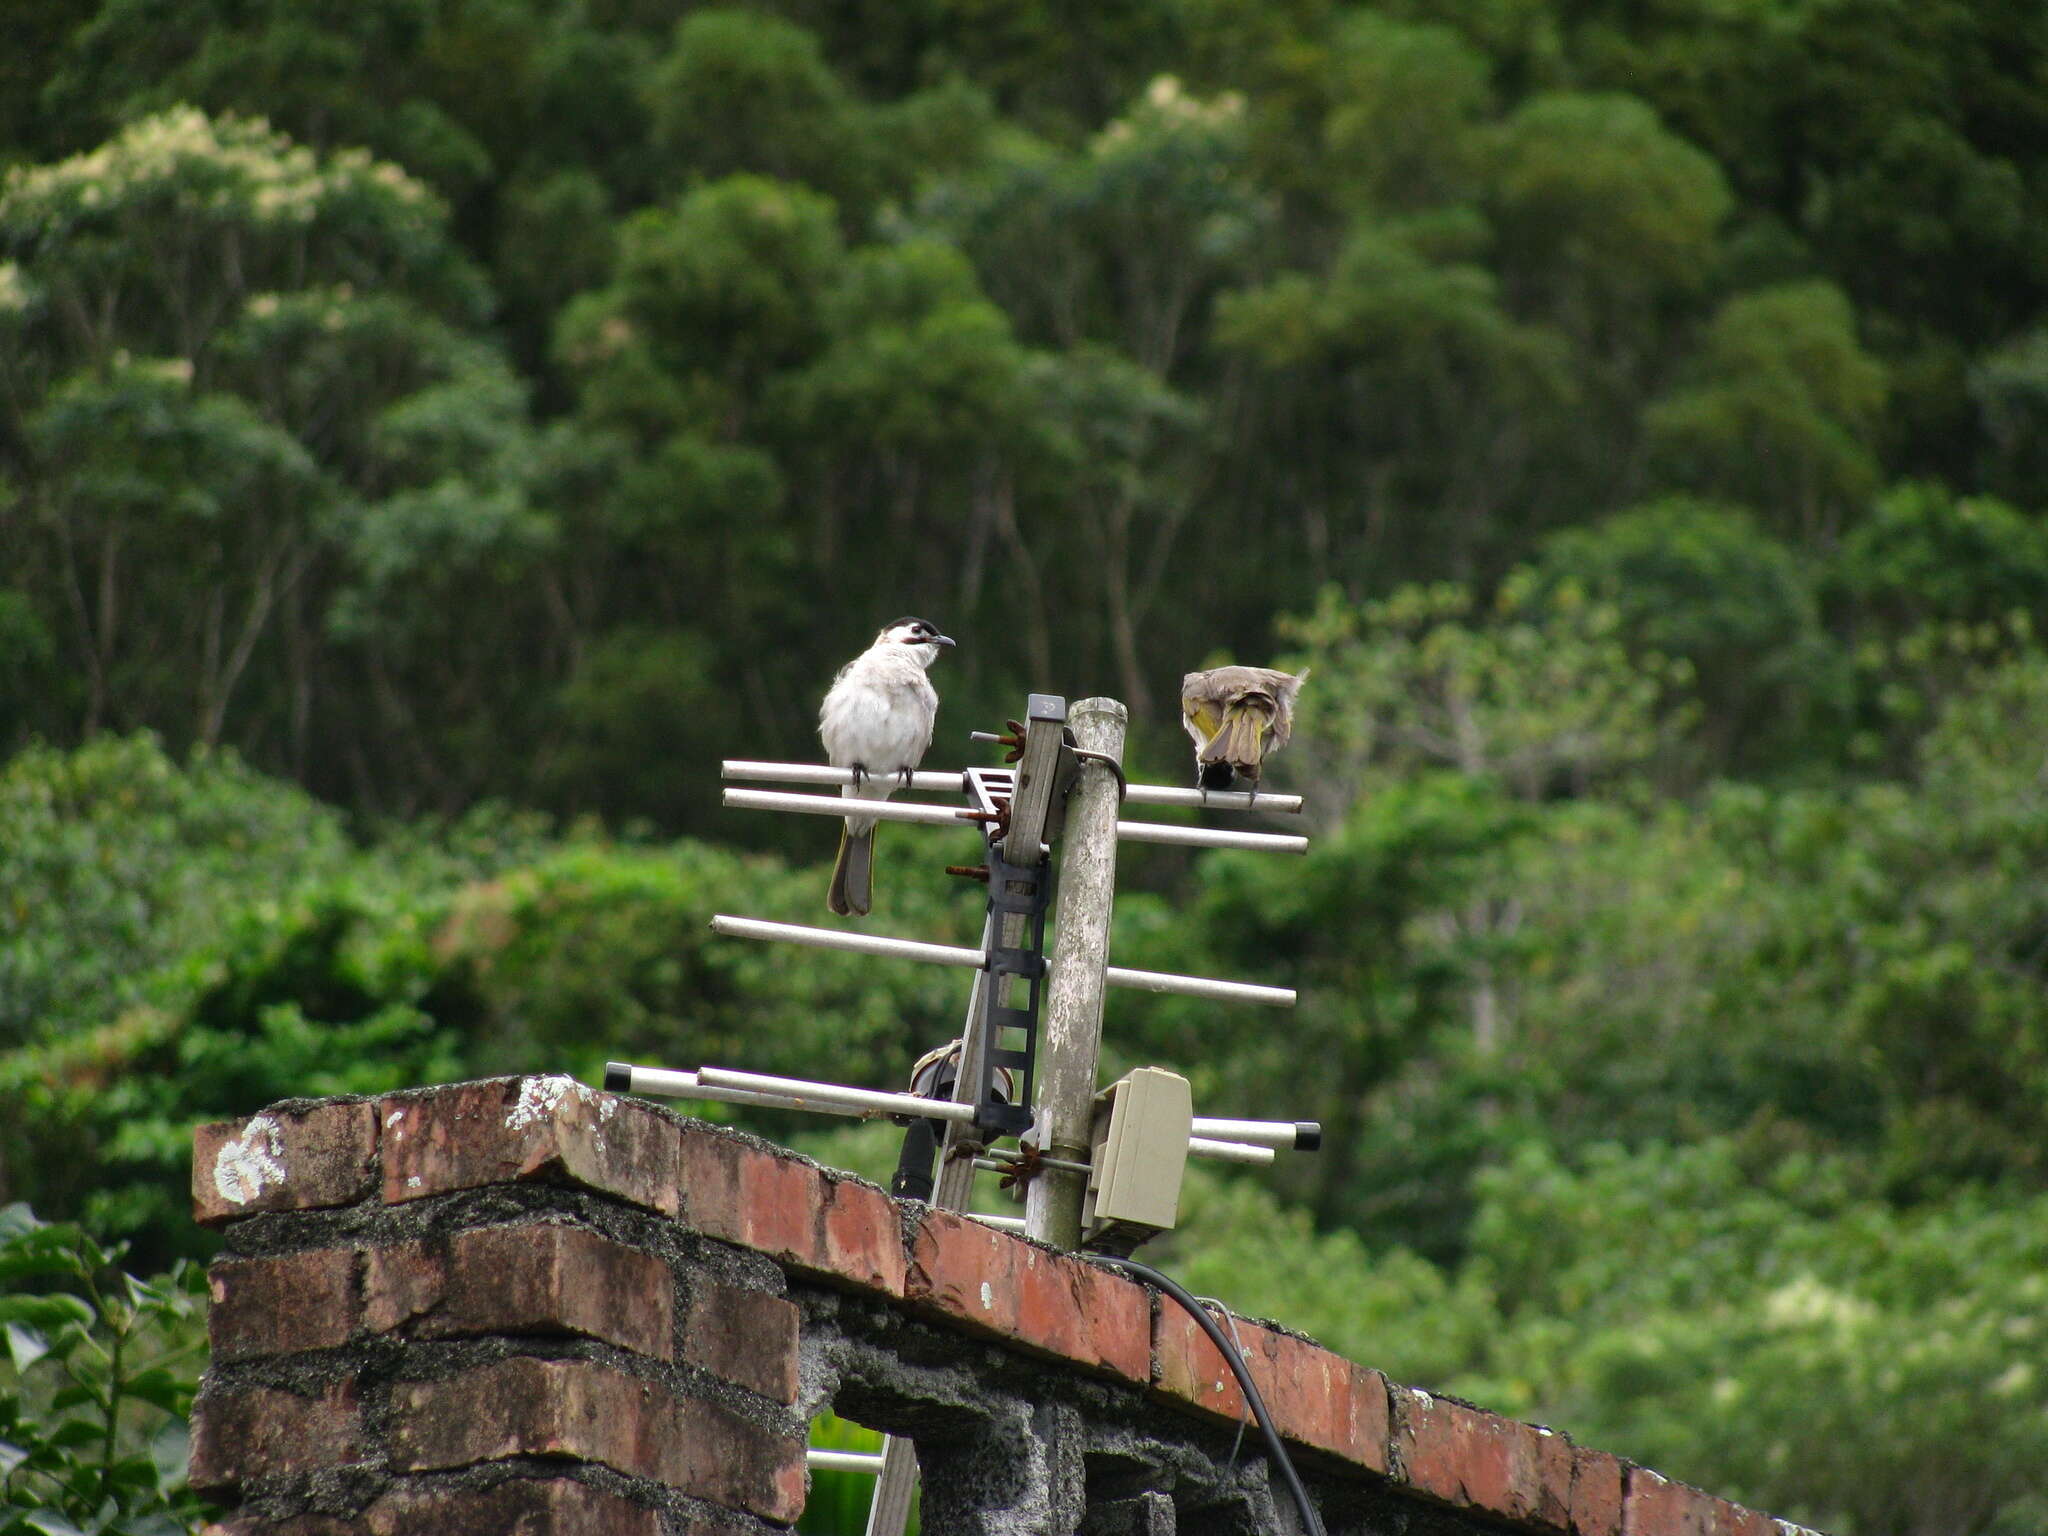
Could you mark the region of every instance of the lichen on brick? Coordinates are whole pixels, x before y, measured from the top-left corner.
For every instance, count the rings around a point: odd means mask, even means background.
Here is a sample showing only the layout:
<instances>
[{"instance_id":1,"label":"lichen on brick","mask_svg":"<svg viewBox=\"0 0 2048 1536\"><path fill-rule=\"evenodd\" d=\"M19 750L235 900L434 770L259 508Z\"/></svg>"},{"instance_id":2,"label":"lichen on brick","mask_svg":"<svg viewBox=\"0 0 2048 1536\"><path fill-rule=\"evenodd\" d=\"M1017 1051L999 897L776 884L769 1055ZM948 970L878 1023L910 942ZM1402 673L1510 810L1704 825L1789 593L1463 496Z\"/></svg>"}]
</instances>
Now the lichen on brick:
<instances>
[{"instance_id":1,"label":"lichen on brick","mask_svg":"<svg viewBox=\"0 0 2048 1536\"><path fill-rule=\"evenodd\" d=\"M227 1141L218 1152L213 1173L214 1186L223 1199L235 1205L244 1205L260 1197L266 1189L283 1185L288 1179L282 1132L276 1121L264 1113L250 1119L241 1137Z\"/></svg>"}]
</instances>

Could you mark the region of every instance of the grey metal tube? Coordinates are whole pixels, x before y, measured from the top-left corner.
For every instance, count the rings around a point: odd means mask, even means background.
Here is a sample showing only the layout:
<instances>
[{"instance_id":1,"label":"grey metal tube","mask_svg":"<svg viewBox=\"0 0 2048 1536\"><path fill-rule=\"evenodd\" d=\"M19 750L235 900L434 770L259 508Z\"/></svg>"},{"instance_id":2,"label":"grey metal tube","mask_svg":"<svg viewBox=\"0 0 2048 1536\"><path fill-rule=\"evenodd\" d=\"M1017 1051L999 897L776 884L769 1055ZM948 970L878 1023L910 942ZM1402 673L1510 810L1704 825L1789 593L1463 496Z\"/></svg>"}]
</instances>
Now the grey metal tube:
<instances>
[{"instance_id":1,"label":"grey metal tube","mask_svg":"<svg viewBox=\"0 0 2048 1536\"><path fill-rule=\"evenodd\" d=\"M1310 842L1306 836L1294 834L1275 834L1118 820L1115 827L1117 837L1121 841L1168 845L1306 854Z\"/></svg>"},{"instance_id":2,"label":"grey metal tube","mask_svg":"<svg viewBox=\"0 0 2048 1536\"><path fill-rule=\"evenodd\" d=\"M986 961L982 950L719 914L713 917L711 928L720 935L789 942L809 946L913 960L959 968L981 969ZM1113 967L1106 969L1106 981L1113 986L1166 994L1194 996L1220 1001L1292 1007L1298 998L1294 989Z\"/></svg>"},{"instance_id":3,"label":"grey metal tube","mask_svg":"<svg viewBox=\"0 0 2048 1536\"><path fill-rule=\"evenodd\" d=\"M1254 795L1241 791L1205 791L1171 786L1131 783L1123 800L1126 805L1170 806L1199 809L1299 814L1305 805L1303 796L1265 792ZM739 760L727 760L721 764L722 778L745 781L837 786L852 783L852 771L825 765ZM964 793L964 775L956 772L920 771L913 773L910 788L918 792Z\"/></svg>"},{"instance_id":4,"label":"grey metal tube","mask_svg":"<svg viewBox=\"0 0 2048 1536\"><path fill-rule=\"evenodd\" d=\"M695 1073L698 1080L711 1086L781 1096L798 1102L791 1107L827 1109L856 1114L871 1113L894 1114L933 1119L971 1121L976 1111L974 1105L926 1098L917 1095L864 1089L850 1086L745 1072L707 1066Z\"/></svg>"}]
</instances>

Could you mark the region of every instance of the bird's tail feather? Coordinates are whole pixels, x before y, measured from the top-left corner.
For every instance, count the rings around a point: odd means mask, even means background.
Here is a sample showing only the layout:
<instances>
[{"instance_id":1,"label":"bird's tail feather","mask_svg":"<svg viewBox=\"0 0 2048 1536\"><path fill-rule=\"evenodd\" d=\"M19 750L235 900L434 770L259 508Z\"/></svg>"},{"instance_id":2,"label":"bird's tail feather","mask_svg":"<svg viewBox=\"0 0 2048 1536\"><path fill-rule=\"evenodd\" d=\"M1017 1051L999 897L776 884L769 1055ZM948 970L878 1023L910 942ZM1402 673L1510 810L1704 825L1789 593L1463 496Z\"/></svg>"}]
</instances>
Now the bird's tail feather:
<instances>
[{"instance_id":1,"label":"bird's tail feather","mask_svg":"<svg viewBox=\"0 0 2048 1536\"><path fill-rule=\"evenodd\" d=\"M1258 777L1266 736L1276 712L1273 700L1262 694L1249 694L1229 704L1215 735L1199 754L1203 763L1230 763L1251 778Z\"/></svg>"},{"instance_id":2,"label":"bird's tail feather","mask_svg":"<svg viewBox=\"0 0 2048 1536\"><path fill-rule=\"evenodd\" d=\"M843 827L828 894L828 908L839 915L866 915L870 911L872 896L872 860L875 828L871 827L857 834Z\"/></svg>"}]
</instances>

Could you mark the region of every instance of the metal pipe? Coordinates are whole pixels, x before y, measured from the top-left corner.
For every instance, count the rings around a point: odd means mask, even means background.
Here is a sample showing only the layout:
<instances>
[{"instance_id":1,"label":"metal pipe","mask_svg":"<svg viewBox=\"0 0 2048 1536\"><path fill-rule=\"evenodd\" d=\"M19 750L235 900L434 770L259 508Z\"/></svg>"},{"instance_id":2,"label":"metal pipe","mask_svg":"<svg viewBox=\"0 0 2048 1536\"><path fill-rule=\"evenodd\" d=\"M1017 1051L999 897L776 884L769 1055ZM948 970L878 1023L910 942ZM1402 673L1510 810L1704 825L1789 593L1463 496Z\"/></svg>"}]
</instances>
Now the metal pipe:
<instances>
[{"instance_id":1,"label":"metal pipe","mask_svg":"<svg viewBox=\"0 0 2048 1536\"><path fill-rule=\"evenodd\" d=\"M699 1081L713 1086L777 1095L803 1101L790 1107L823 1109L827 1112L896 1114L929 1119L971 1121L975 1113L974 1105L925 1098L917 1095L864 1089L849 1086L735 1071L706 1065L695 1074Z\"/></svg>"},{"instance_id":2,"label":"metal pipe","mask_svg":"<svg viewBox=\"0 0 2048 1536\"><path fill-rule=\"evenodd\" d=\"M1098 760L1084 767L1068 798L1057 925L1052 940L1039 1049L1041 1064L1035 1097L1036 1129L1054 1176L1031 1180L1025 1196L1030 1235L1067 1251L1080 1246L1094 1096L1097 1084L1120 825L1116 820L1119 774L1104 770L1104 761L1121 769L1129 711L1117 700L1100 697L1081 700L1069 713L1075 744Z\"/></svg>"},{"instance_id":3,"label":"metal pipe","mask_svg":"<svg viewBox=\"0 0 2048 1536\"><path fill-rule=\"evenodd\" d=\"M1269 1165L1275 1160L1274 1148L1231 1141L1217 1140L1191 1136L1188 1142L1188 1155L1255 1165Z\"/></svg>"},{"instance_id":4,"label":"metal pipe","mask_svg":"<svg viewBox=\"0 0 2048 1536\"><path fill-rule=\"evenodd\" d=\"M807 1464L811 1470L846 1471L878 1475L884 1462L884 1454L831 1450L809 1446L807 1450Z\"/></svg>"},{"instance_id":5,"label":"metal pipe","mask_svg":"<svg viewBox=\"0 0 2048 1536\"><path fill-rule=\"evenodd\" d=\"M779 1109L799 1109L816 1108L786 1095L717 1087L703 1084L696 1073L615 1063L607 1063L605 1085L608 1090L695 1100L725 1102Z\"/></svg>"},{"instance_id":6,"label":"metal pipe","mask_svg":"<svg viewBox=\"0 0 2048 1536\"><path fill-rule=\"evenodd\" d=\"M1293 1007L1297 999L1297 993L1292 989L1122 968L1112 966L1106 970L1108 985L1158 993L1201 997L1219 1001L1253 1003L1271 1006Z\"/></svg>"},{"instance_id":7,"label":"metal pipe","mask_svg":"<svg viewBox=\"0 0 2048 1536\"><path fill-rule=\"evenodd\" d=\"M1118 820L1115 825L1116 836L1120 841L1209 848L1224 848L1305 854L1310 843L1306 836L1203 828Z\"/></svg>"},{"instance_id":8,"label":"metal pipe","mask_svg":"<svg viewBox=\"0 0 2048 1536\"><path fill-rule=\"evenodd\" d=\"M970 969L983 969L985 953L978 949L738 917L717 914L710 925L715 933L727 936L784 941L808 946L879 955Z\"/></svg>"},{"instance_id":9,"label":"metal pipe","mask_svg":"<svg viewBox=\"0 0 2048 1536\"><path fill-rule=\"evenodd\" d=\"M1248 811L1296 814L1303 809L1304 801L1302 796L1262 792L1252 794L1241 791L1208 791L1159 785L1131 783L1123 801L1128 805L1176 806L1198 809Z\"/></svg>"},{"instance_id":10,"label":"metal pipe","mask_svg":"<svg viewBox=\"0 0 2048 1536\"><path fill-rule=\"evenodd\" d=\"M1196 1117L1192 1123L1192 1135L1273 1147L1282 1150L1314 1151L1321 1147L1321 1125L1317 1122L1267 1121Z\"/></svg>"},{"instance_id":11,"label":"metal pipe","mask_svg":"<svg viewBox=\"0 0 2048 1536\"><path fill-rule=\"evenodd\" d=\"M720 935L789 942L807 946L870 954L963 968L982 969L986 960L983 950L732 916L715 915L710 926ZM1222 1001L1293 1007L1297 999L1293 989L1114 967L1106 969L1108 985L1165 994L1193 996Z\"/></svg>"},{"instance_id":12,"label":"metal pipe","mask_svg":"<svg viewBox=\"0 0 2048 1536\"><path fill-rule=\"evenodd\" d=\"M963 811L950 807L760 790L728 788L723 791L723 803L730 808L769 810L838 817L854 815L873 816L882 820L970 829L974 824L963 819Z\"/></svg>"},{"instance_id":13,"label":"metal pipe","mask_svg":"<svg viewBox=\"0 0 2048 1536\"><path fill-rule=\"evenodd\" d=\"M1066 1158L1042 1153L1034 1160L1022 1154L996 1149L991 1149L983 1154L996 1165L1013 1170L1033 1164L1040 1168L1051 1168L1085 1176L1093 1170L1090 1164L1077 1158Z\"/></svg>"},{"instance_id":14,"label":"metal pipe","mask_svg":"<svg viewBox=\"0 0 2048 1536\"><path fill-rule=\"evenodd\" d=\"M1299 814L1305 805L1303 796L1267 792L1209 791L1161 785L1131 783L1123 800L1126 805L1173 806L1193 809L1251 811L1278 814ZM822 765L736 760L722 762L723 779L841 787L854 781L851 770ZM964 774L940 771L913 772L910 788L918 792L965 793Z\"/></svg>"},{"instance_id":15,"label":"metal pipe","mask_svg":"<svg viewBox=\"0 0 2048 1536\"><path fill-rule=\"evenodd\" d=\"M838 1114L856 1117L888 1113L970 1123L974 1113L973 1105L826 1083L705 1067L693 1072L608 1062L604 1081L608 1089L652 1095L729 1102L772 1108ZM1196 1134L1188 1140L1189 1155L1254 1164L1273 1162L1273 1147L1239 1139L1217 1139ZM1245 1136L1294 1131L1291 1123L1197 1119L1194 1130L1212 1132L1232 1128L1232 1134ZM1003 1172L1014 1171L1015 1158L976 1158L976 1166ZM1060 1159L1041 1158L1043 1165L1085 1175L1089 1166ZM989 1217L990 1224L1021 1231L1025 1223L1019 1218Z\"/></svg>"},{"instance_id":16,"label":"metal pipe","mask_svg":"<svg viewBox=\"0 0 2048 1536\"><path fill-rule=\"evenodd\" d=\"M721 764L721 776L726 779L839 787L853 783L852 770L824 765L728 760ZM966 793L965 774L958 772L917 771L913 773L910 787L913 791L962 794Z\"/></svg>"},{"instance_id":17,"label":"metal pipe","mask_svg":"<svg viewBox=\"0 0 2048 1536\"><path fill-rule=\"evenodd\" d=\"M726 787L722 803L729 808L767 810L826 816L871 815L881 820L948 827L967 825L960 811L950 807ZM1166 845L1306 854L1309 844L1306 836L1180 826L1119 820L1114 824L1118 840Z\"/></svg>"}]
</instances>

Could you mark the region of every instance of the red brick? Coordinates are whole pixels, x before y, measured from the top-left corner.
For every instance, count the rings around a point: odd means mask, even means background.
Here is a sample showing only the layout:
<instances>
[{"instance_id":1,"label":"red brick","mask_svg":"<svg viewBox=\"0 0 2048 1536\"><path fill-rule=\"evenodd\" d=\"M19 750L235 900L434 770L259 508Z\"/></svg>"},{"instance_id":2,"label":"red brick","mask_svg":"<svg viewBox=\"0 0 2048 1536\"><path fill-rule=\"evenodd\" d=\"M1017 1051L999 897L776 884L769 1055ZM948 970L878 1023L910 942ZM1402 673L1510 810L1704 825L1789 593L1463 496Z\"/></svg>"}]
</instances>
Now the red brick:
<instances>
[{"instance_id":1,"label":"red brick","mask_svg":"<svg viewBox=\"0 0 2048 1536\"><path fill-rule=\"evenodd\" d=\"M333 1384L314 1396L302 1396L280 1389L256 1387L202 1393L194 1409L190 1458L190 1482L200 1492L228 1491L255 1477L312 1472L364 1460L362 1427L356 1389L353 1381Z\"/></svg>"},{"instance_id":2,"label":"red brick","mask_svg":"<svg viewBox=\"0 0 2048 1536\"><path fill-rule=\"evenodd\" d=\"M1577 1472L1576 1447L1567 1436L1547 1428L1538 1427L1538 1505L1533 1517L1538 1524L1561 1531L1569 1529Z\"/></svg>"},{"instance_id":3,"label":"red brick","mask_svg":"<svg viewBox=\"0 0 2048 1536\"><path fill-rule=\"evenodd\" d=\"M900 1297L904 1292L904 1259L898 1206L880 1190L855 1180L832 1175L794 1157L770 1151L702 1126L683 1129L681 1160L682 1214L689 1225L709 1236L767 1253L786 1265L843 1285Z\"/></svg>"},{"instance_id":4,"label":"red brick","mask_svg":"<svg viewBox=\"0 0 2048 1536\"><path fill-rule=\"evenodd\" d=\"M602 1462L630 1475L658 1476L670 1451L659 1439L659 1420L668 1395L654 1384L592 1362L513 1358L437 1381L398 1383L392 1393L391 1459L394 1466L408 1471L450 1468L522 1455L557 1455Z\"/></svg>"},{"instance_id":5,"label":"red brick","mask_svg":"<svg viewBox=\"0 0 2048 1536\"><path fill-rule=\"evenodd\" d=\"M424 1338L489 1333L574 1333L666 1360L673 1354L674 1283L664 1261L588 1230L559 1223L535 1223L465 1230L449 1238L401 1244L369 1252L365 1275L366 1325L376 1334L397 1331Z\"/></svg>"},{"instance_id":6,"label":"red brick","mask_svg":"<svg viewBox=\"0 0 2048 1536\"><path fill-rule=\"evenodd\" d=\"M568 1183L610 1194L668 1215L676 1215L676 1124L648 1106L586 1087L565 1076L496 1079L386 1096L379 1101L383 1142L383 1199L394 1203L460 1189L538 1179Z\"/></svg>"},{"instance_id":7,"label":"red brick","mask_svg":"<svg viewBox=\"0 0 2048 1536\"><path fill-rule=\"evenodd\" d=\"M805 1485L804 1439L798 1431L777 1436L709 1402L675 1399L657 1385L592 1362L515 1358L440 1381L401 1383L393 1390L392 1462L402 1470L430 1470L531 1455L565 1457L601 1463L627 1475L652 1478L682 1491L771 1519L792 1523L802 1509Z\"/></svg>"},{"instance_id":8,"label":"red brick","mask_svg":"<svg viewBox=\"0 0 2048 1536\"><path fill-rule=\"evenodd\" d=\"M1087 1262L1048 1252L1027 1242L950 1212L932 1211L920 1223L907 1272L906 1296L917 1308L1037 1352L1141 1383L1150 1379L1151 1308L1146 1290Z\"/></svg>"},{"instance_id":9,"label":"red brick","mask_svg":"<svg viewBox=\"0 0 2048 1536\"><path fill-rule=\"evenodd\" d=\"M205 1528L201 1536L660 1536L660 1515L617 1495L570 1479L513 1479L485 1489L462 1490L397 1488L383 1495L359 1516L348 1519L319 1515L302 1515L273 1520L242 1512Z\"/></svg>"},{"instance_id":10,"label":"red brick","mask_svg":"<svg viewBox=\"0 0 2048 1536\"><path fill-rule=\"evenodd\" d=\"M1628 1466L1621 1459L1610 1454L1582 1447L1575 1447L1568 1527L1574 1536L1623 1536L1624 1492Z\"/></svg>"},{"instance_id":11,"label":"red brick","mask_svg":"<svg viewBox=\"0 0 2048 1536\"><path fill-rule=\"evenodd\" d=\"M1752 1511L1640 1467L1629 1467L1622 1529L1626 1536L1778 1536L1779 1526L1771 1517Z\"/></svg>"},{"instance_id":12,"label":"red brick","mask_svg":"<svg viewBox=\"0 0 2048 1536\"><path fill-rule=\"evenodd\" d=\"M793 1523L803 1511L807 1494L806 1443L800 1428L786 1437L772 1435L718 1405L689 1398L674 1405L684 1452L678 1486L708 1500L785 1523Z\"/></svg>"},{"instance_id":13,"label":"red brick","mask_svg":"<svg viewBox=\"0 0 2048 1536\"><path fill-rule=\"evenodd\" d=\"M1388 1408L1386 1383L1380 1374L1312 1344L1268 1328L1238 1320L1235 1334L1248 1368L1280 1432L1289 1439L1332 1453L1378 1473L1387 1471ZM1234 1373L1200 1327L1176 1303L1161 1301L1154 1325L1154 1351L1158 1366L1157 1389L1168 1397L1226 1420L1244 1420L1250 1416Z\"/></svg>"},{"instance_id":14,"label":"red brick","mask_svg":"<svg viewBox=\"0 0 2048 1536\"><path fill-rule=\"evenodd\" d=\"M321 1249L268 1258L215 1260L208 1273L210 1300L208 1327L213 1359L224 1360L264 1354L336 1347L345 1343L361 1319L355 1278L356 1252L349 1249Z\"/></svg>"},{"instance_id":15,"label":"red brick","mask_svg":"<svg viewBox=\"0 0 2048 1536\"><path fill-rule=\"evenodd\" d=\"M1392 1452L1397 1474L1418 1491L1456 1507L1476 1509L1511 1520L1562 1527L1569 1517L1571 1463L1568 1442L1546 1431L1409 1388L1392 1391L1393 1419Z\"/></svg>"},{"instance_id":16,"label":"red brick","mask_svg":"<svg viewBox=\"0 0 2048 1536\"><path fill-rule=\"evenodd\" d=\"M795 1402L797 1388L798 1309L784 1298L726 1285L702 1275L693 1280L683 1330L683 1358L726 1380L787 1405Z\"/></svg>"},{"instance_id":17,"label":"red brick","mask_svg":"<svg viewBox=\"0 0 2048 1536\"><path fill-rule=\"evenodd\" d=\"M533 1536L661 1536L659 1513L612 1493L567 1478L542 1480L522 1479L500 1483L484 1491L395 1490L379 1498L367 1512L364 1529L368 1536Z\"/></svg>"},{"instance_id":18,"label":"red brick","mask_svg":"<svg viewBox=\"0 0 2048 1536\"><path fill-rule=\"evenodd\" d=\"M194 1219L202 1224L216 1224L259 1212L350 1205L373 1194L376 1185L377 1123L372 1104L329 1102L298 1110L270 1109L249 1118L203 1124L195 1130L192 1187Z\"/></svg>"}]
</instances>

